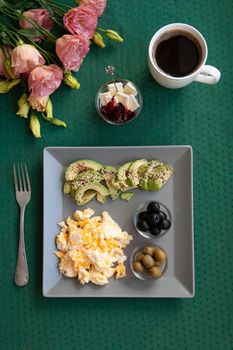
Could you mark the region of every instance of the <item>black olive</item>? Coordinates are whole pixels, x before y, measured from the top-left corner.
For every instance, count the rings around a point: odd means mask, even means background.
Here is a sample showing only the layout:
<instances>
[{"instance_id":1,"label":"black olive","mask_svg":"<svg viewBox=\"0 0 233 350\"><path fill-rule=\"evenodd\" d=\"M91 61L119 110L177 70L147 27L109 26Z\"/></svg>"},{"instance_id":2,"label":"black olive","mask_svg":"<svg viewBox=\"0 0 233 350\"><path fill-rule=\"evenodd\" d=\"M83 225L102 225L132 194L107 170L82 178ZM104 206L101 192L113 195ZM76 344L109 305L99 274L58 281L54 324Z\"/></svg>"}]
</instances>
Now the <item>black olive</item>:
<instances>
[{"instance_id":1,"label":"black olive","mask_svg":"<svg viewBox=\"0 0 233 350\"><path fill-rule=\"evenodd\" d=\"M160 210L159 215L161 219L162 220L167 219L167 216L165 212L161 211Z\"/></svg>"},{"instance_id":2,"label":"black olive","mask_svg":"<svg viewBox=\"0 0 233 350\"><path fill-rule=\"evenodd\" d=\"M148 216L147 223L148 221L149 225L154 226L156 226L160 221L161 220L159 215L158 213L154 213L152 212L148 214Z\"/></svg>"},{"instance_id":3,"label":"black olive","mask_svg":"<svg viewBox=\"0 0 233 350\"><path fill-rule=\"evenodd\" d=\"M142 231L148 231L149 227L148 223L146 222L148 221L143 220L139 220L137 224L137 228Z\"/></svg>"},{"instance_id":4,"label":"black olive","mask_svg":"<svg viewBox=\"0 0 233 350\"><path fill-rule=\"evenodd\" d=\"M158 202L152 201L154 202L150 202L147 207L147 211L150 212L158 213L160 209L160 206Z\"/></svg>"},{"instance_id":5,"label":"black olive","mask_svg":"<svg viewBox=\"0 0 233 350\"><path fill-rule=\"evenodd\" d=\"M171 227L171 223L170 220L166 219L164 219L160 221L159 225L158 225L161 230L167 230Z\"/></svg>"},{"instance_id":6,"label":"black olive","mask_svg":"<svg viewBox=\"0 0 233 350\"><path fill-rule=\"evenodd\" d=\"M144 212L140 212L138 215L138 219L141 220L147 220L148 214L145 210Z\"/></svg>"},{"instance_id":7,"label":"black olive","mask_svg":"<svg viewBox=\"0 0 233 350\"><path fill-rule=\"evenodd\" d=\"M161 231L158 227L154 226L153 226L149 228L149 231L152 235L157 236L161 233Z\"/></svg>"}]
</instances>

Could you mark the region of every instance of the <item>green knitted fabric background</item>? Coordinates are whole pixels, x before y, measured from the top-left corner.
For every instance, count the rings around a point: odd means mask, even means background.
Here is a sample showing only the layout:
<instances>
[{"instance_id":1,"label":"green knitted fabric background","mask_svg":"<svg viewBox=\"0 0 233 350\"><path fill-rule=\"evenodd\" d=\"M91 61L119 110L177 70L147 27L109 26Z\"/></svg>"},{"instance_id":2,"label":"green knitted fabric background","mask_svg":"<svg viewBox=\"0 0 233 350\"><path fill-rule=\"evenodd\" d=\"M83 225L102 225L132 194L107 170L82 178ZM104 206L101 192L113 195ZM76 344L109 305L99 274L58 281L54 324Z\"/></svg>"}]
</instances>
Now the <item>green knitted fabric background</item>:
<instances>
[{"instance_id":1,"label":"green knitted fabric background","mask_svg":"<svg viewBox=\"0 0 233 350\"><path fill-rule=\"evenodd\" d=\"M160 349L164 350L193 349L233 350L233 233L232 229L233 207L233 82L233 4L232 0L187 1L183 0L145 0L109 0L105 14L100 20L100 26L117 29L125 38L124 44L112 43L104 50L93 47L77 75L82 86L78 92L62 87L54 96L55 113L58 118L65 119L69 126L66 130L47 125L42 121L42 140L35 140L27 129L25 120L15 117L16 102L20 92L17 88L9 94L0 96L0 141L1 151L0 168L1 176L0 187L1 219L0 246L0 350L34 350L55 349L59 350L106 349L112 350L127 349ZM163 299L140 300L120 299L47 299L42 297L42 223L43 217L42 194L42 151L44 146L166 145L189 144L193 146L194 156L194 195L196 294L194 298L189 300ZM163 88L156 84L149 73L147 65L147 52L150 39L156 30L171 22L183 22L193 25L203 33L208 44L209 52L208 63L217 66L223 74L220 82L214 86L194 83L183 89L174 91ZM131 80L140 88L145 102L140 116L133 123L120 127L108 125L98 117L94 105L95 94L100 85L107 80L104 69L107 64L115 65L120 76ZM32 185L32 199L26 210L26 244L30 273L30 282L25 288L18 288L12 283L17 249L19 215L13 187L12 163L24 161L28 164Z\"/></svg>"}]
</instances>

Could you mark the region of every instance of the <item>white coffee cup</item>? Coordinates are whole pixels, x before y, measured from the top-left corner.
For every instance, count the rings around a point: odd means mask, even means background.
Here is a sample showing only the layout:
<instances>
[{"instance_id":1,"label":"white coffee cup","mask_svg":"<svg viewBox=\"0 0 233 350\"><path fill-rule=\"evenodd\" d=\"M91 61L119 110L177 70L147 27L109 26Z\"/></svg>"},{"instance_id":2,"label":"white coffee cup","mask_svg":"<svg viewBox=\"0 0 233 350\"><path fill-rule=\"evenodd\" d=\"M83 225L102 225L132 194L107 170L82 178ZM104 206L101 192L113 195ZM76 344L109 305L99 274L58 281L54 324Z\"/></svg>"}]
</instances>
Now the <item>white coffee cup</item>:
<instances>
[{"instance_id":1,"label":"white coffee cup","mask_svg":"<svg viewBox=\"0 0 233 350\"><path fill-rule=\"evenodd\" d=\"M216 84L219 80L221 76L220 71L216 68L209 65L205 65L207 58L208 54L208 50L206 42L204 38L200 32L192 26L182 23L173 23L163 27L155 33L151 40L149 47L149 54L148 61L149 69L154 79L161 85L168 88L173 89L181 88L193 82L193 81L208 84ZM159 42L163 41L167 34L172 31L179 31L183 32L188 33L197 40L200 46L202 54L201 59L195 70L190 74L185 76L179 77L175 77L168 74L163 71L158 65L155 58L155 53L156 47Z\"/></svg>"}]
</instances>

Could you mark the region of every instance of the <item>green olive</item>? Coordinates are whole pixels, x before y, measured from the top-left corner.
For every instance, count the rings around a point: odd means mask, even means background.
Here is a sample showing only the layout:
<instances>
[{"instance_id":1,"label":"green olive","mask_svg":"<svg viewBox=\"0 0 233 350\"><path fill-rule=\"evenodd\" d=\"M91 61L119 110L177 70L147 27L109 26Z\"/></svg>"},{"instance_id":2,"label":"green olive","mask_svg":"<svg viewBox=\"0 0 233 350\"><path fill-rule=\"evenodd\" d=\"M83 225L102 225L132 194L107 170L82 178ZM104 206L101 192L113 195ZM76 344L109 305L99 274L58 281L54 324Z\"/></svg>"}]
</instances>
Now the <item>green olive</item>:
<instances>
[{"instance_id":1,"label":"green olive","mask_svg":"<svg viewBox=\"0 0 233 350\"><path fill-rule=\"evenodd\" d=\"M146 246L143 250L143 252L145 255L149 255L153 257L154 249L155 248L151 246Z\"/></svg>"},{"instance_id":2,"label":"green olive","mask_svg":"<svg viewBox=\"0 0 233 350\"><path fill-rule=\"evenodd\" d=\"M167 259L167 255L165 251L163 249L156 247L154 250L153 256L154 258L157 262L161 262L161 263L165 261Z\"/></svg>"},{"instance_id":3,"label":"green olive","mask_svg":"<svg viewBox=\"0 0 233 350\"><path fill-rule=\"evenodd\" d=\"M133 263L133 267L134 271L139 272L143 272L144 270L144 268L141 262L139 261L137 261Z\"/></svg>"},{"instance_id":4,"label":"green olive","mask_svg":"<svg viewBox=\"0 0 233 350\"><path fill-rule=\"evenodd\" d=\"M162 274L160 268L156 266L154 266L149 269L149 274L154 278L160 278Z\"/></svg>"},{"instance_id":5,"label":"green olive","mask_svg":"<svg viewBox=\"0 0 233 350\"><path fill-rule=\"evenodd\" d=\"M137 253L134 260L137 261L142 261L144 256L144 255L141 251Z\"/></svg>"},{"instance_id":6,"label":"green olive","mask_svg":"<svg viewBox=\"0 0 233 350\"><path fill-rule=\"evenodd\" d=\"M154 265L154 259L149 255L144 255L142 262L145 268L149 269L150 268Z\"/></svg>"},{"instance_id":7,"label":"green olive","mask_svg":"<svg viewBox=\"0 0 233 350\"><path fill-rule=\"evenodd\" d=\"M156 261L155 259L154 265L158 267L160 267L163 263L159 261Z\"/></svg>"}]
</instances>

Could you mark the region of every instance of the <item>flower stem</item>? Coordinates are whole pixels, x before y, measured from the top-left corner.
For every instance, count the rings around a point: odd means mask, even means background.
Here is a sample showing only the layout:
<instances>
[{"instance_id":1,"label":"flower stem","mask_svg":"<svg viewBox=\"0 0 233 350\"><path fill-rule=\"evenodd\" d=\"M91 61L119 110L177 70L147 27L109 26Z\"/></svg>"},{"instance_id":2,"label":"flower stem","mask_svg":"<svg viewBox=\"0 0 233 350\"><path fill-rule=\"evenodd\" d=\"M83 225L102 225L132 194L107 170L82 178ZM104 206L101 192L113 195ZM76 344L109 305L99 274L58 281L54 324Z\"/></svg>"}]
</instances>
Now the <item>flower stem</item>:
<instances>
[{"instance_id":1,"label":"flower stem","mask_svg":"<svg viewBox=\"0 0 233 350\"><path fill-rule=\"evenodd\" d=\"M55 6L53 7L57 6L56 7L61 9L62 11L62 6L68 9L71 9L72 7L68 5L63 3L64 4L61 4L57 2L52 0L53 1L49 1L50 6Z\"/></svg>"},{"instance_id":2,"label":"flower stem","mask_svg":"<svg viewBox=\"0 0 233 350\"><path fill-rule=\"evenodd\" d=\"M0 28L2 33L1 34L5 33L6 36L7 34L7 38L12 45L15 46L16 46L19 39L18 35L15 32L15 31L10 30L6 25L6 24L3 25L0 21Z\"/></svg>"},{"instance_id":3,"label":"flower stem","mask_svg":"<svg viewBox=\"0 0 233 350\"><path fill-rule=\"evenodd\" d=\"M63 16L65 13L65 11L53 4L50 4L50 5L56 13L57 13L61 16Z\"/></svg>"},{"instance_id":4,"label":"flower stem","mask_svg":"<svg viewBox=\"0 0 233 350\"><path fill-rule=\"evenodd\" d=\"M103 32L106 32L106 30L102 28L98 27L96 29Z\"/></svg>"},{"instance_id":5,"label":"flower stem","mask_svg":"<svg viewBox=\"0 0 233 350\"><path fill-rule=\"evenodd\" d=\"M59 27L64 28L63 24L61 23L63 22L61 22L53 16L52 19Z\"/></svg>"}]
</instances>

